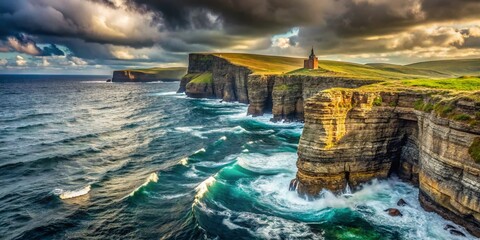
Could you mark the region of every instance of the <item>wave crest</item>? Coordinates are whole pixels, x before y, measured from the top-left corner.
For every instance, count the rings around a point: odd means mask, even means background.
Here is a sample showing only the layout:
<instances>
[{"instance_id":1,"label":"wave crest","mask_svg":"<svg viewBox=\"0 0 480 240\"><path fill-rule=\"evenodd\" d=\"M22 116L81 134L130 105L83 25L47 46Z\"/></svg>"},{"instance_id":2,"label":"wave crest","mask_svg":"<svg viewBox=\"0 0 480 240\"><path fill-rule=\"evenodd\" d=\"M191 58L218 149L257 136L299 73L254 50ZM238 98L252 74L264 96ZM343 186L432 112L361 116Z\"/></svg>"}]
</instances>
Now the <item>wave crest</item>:
<instances>
[{"instance_id":1,"label":"wave crest","mask_svg":"<svg viewBox=\"0 0 480 240\"><path fill-rule=\"evenodd\" d=\"M155 173L151 173L143 184L138 187L128 195L130 196L134 196L136 192L137 192L143 188L144 187L145 187L152 182L158 182L159 177L158 177L157 173L153 172Z\"/></svg>"},{"instance_id":2,"label":"wave crest","mask_svg":"<svg viewBox=\"0 0 480 240\"><path fill-rule=\"evenodd\" d=\"M60 199L67 199L79 197L85 195L89 193L91 189L91 187L92 186L88 185L80 189L72 190L54 189L53 192L55 195L59 196Z\"/></svg>"}]
</instances>

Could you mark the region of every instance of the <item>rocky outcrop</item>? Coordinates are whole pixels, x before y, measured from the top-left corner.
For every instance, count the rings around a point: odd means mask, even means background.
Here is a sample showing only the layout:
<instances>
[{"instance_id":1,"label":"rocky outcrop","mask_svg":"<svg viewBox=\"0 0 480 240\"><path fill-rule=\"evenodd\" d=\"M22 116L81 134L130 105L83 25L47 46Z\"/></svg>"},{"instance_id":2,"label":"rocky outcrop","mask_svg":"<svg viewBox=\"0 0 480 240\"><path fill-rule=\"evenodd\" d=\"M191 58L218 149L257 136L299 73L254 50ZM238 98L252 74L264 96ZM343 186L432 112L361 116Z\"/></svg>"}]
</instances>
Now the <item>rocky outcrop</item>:
<instances>
[{"instance_id":1,"label":"rocky outcrop","mask_svg":"<svg viewBox=\"0 0 480 240\"><path fill-rule=\"evenodd\" d=\"M189 66L187 75L183 78L182 78L178 92L186 92L187 96L197 98L201 98L205 97L212 98L218 98L227 101L237 101L243 103L249 103L248 96L247 83L248 75L252 73L248 68L232 64L223 58L208 54L189 54ZM202 83L191 82L194 78L193 76L200 73L212 73L212 82L208 84ZM201 93L201 89L205 89L205 92Z\"/></svg>"},{"instance_id":2,"label":"rocky outcrop","mask_svg":"<svg viewBox=\"0 0 480 240\"><path fill-rule=\"evenodd\" d=\"M339 87L348 88L357 88L364 85L376 83L378 81L366 80L360 80L337 77L324 77L295 75L270 75L266 76L250 76L248 83L248 90L250 102L248 113L256 116L272 112L274 121L284 120L289 121L303 121L304 117L304 101L322 90Z\"/></svg>"},{"instance_id":3,"label":"rocky outcrop","mask_svg":"<svg viewBox=\"0 0 480 240\"><path fill-rule=\"evenodd\" d=\"M354 188L374 178L385 178L394 173L420 187L420 201L425 209L434 211L464 226L476 236L480 236L480 164L476 163L468 150L480 133L480 126L471 123L454 120L437 112L434 108L441 105L435 97L436 92L419 92L398 90L392 91L338 89L324 91L308 99L305 104L305 127L299 144L297 165L298 171L294 186L299 193L315 196L324 188L339 192L348 185ZM450 114L476 116L480 109L479 104L472 100L459 99L449 103Z\"/></svg>"}]
</instances>

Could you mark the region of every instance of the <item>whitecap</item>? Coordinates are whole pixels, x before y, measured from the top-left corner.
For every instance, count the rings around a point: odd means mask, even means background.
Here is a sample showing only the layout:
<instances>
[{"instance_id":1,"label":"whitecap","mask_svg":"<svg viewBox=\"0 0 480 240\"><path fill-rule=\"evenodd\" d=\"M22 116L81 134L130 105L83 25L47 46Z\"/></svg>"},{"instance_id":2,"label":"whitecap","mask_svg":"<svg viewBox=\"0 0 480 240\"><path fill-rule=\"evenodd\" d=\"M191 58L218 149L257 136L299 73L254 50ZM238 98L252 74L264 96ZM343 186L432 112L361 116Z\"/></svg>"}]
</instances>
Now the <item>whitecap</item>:
<instances>
[{"instance_id":1,"label":"whitecap","mask_svg":"<svg viewBox=\"0 0 480 240\"><path fill-rule=\"evenodd\" d=\"M186 166L188 163L188 157L184 157L186 158L182 158L179 162L180 164Z\"/></svg>"},{"instance_id":2,"label":"whitecap","mask_svg":"<svg viewBox=\"0 0 480 240\"><path fill-rule=\"evenodd\" d=\"M154 182L154 183L158 182L158 178L159 180L157 173L151 173L148 177L143 184L138 187L128 195L131 196L132 196L141 189L149 184L149 183Z\"/></svg>"},{"instance_id":3,"label":"whitecap","mask_svg":"<svg viewBox=\"0 0 480 240\"><path fill-rule=\"evenodd\" d=\"M206 149L204 148L202 148L194 152L194 154L202 153L206 152Z\"/></svg>"},{"instance_id":4,"label":"whitecap","mask_svg":"<svg viewBox=\"0 0 480 240\"><path fill-rule=\"evenodd\" d=\"M85 195L89 193L91 189L91 187L92 186L88 185L80 189L72 190L54 189L53 192L55 195L59 196L60 199L67 199L79 197Z\"/></svg>"},{"instance_id":5,"label":"whitecap","mask_svg":"<svg viewBox=\"0 0 480 240\"><path fill-rule=\"evenodd\" d=\"M207 137L202 136L202 132L200 131L198 131L204 127L202 126L190 126L186 127L178 127L174 128L175 130L179 132L188 133L192 135L193 136L205 139Z\"/></svg>"},{"instance_id":6,"label":"whitecap","mask_svg":"<svg viewBox=\"0 0 480 240\"><path fill-rule=\"evenodd\" d=\"M170 92L165 92L155 93L151 95L158 96L168 96L177 95L178 93L174 91Z\"/></svg>"},{"instance_id":7,"label":"whitecap","mask_svg":"<svg viewBox=\"0 0 480 240\"><path fill-rule=\"evenodd\" d=\"M296 168L295 164L297 159L296 153L292 152L283 152L281 153L276 153L272 155L267 155L256 153L245 153L241 154L238 158L237 164L241 167L250 171L258 173L268 173L266 174L285 172L294 172Z\"/></svg>"},{"instance_id":8,"label":"whitecap","mask_svg":"<svg viewBox=\"0 0 480 240\"><path fill-rule=\"evenodd\" d=\"M214 176L211 176L197 186L195 189L197 193L195 196L195 202L197 202L203 197L206 192L208 192L208 187L214 184L216 180Z\"/></svg>"},{"instance_id":9,"label":"whitecap","mask_svg":"<svg viewBox=\"0 0 480 240\"><path fill-rule=\"evenodd\" d=\"M170 200L171 199L175 199L187 196L191 193L182 193L180 194L165 195L161 195L161 196L155 198Z\"/></svg>"}]
</instances>

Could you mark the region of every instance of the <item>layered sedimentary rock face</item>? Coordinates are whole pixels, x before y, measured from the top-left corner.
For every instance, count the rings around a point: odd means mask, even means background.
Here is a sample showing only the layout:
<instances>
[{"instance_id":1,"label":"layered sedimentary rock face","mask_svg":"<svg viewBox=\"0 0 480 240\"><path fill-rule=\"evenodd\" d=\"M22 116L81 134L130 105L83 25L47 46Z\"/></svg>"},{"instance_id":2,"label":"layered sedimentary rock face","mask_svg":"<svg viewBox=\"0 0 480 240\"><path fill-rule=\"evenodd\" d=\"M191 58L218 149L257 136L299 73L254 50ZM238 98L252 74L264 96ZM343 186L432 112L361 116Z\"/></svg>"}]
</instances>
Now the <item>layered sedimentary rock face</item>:
<instances>
[{"instance_id":1,"label":"layered sedimentary rock face","mask_svg":"<svg viewBox=\"0 0 480 240\"><path fill-rule=\"evenodd\" d=\"M285 120L290 121L303 121L304 115L304 100L323 90L335 87L356 88L368 84L376 83L378 81L364 80L359 80L337 77L321 77L297 75L260 75L252 74L252 71L245 67L236 65L218 56L206 54L189 54L189 61L188 74L182 78L178 92L185 92L189 97L200 98L217 98L226 101L237 101L243 103L250 103L248 114L256 116L262 115L265 113L272 113L275 121ZM205 73L211 73L211 79L207 80L199 80L198 77Z\"/></svg>"},{"instance_id":2,"label":"layered sedimentary rock face","mask_svg":"<svg viewBox=\"0 0 480 240\"><path fill-rule=\"evenodd\" d=\"M234 65L222 58L213 55L205 54L190 54L188 72L186 76L182 78L178 92L185 92L189 97L200 98L217 98L226 101L238 101L242 103L248 103L248 95L247 84L248 76L252 72L247 68ZM205 73L211 74L210 78L197 81L196 78Z\"/></svg>"},{"instance_id":3,"label":"layered sedimentary rock face","mask_svg":"<svg viewBox=\"0 0 480 240\"><path fill-rule=\"evenodd\" d=\"M354 188L375 178L385 178L394 173L420 187L420 202L428 210L435 211L464 226L476 236L480 236L480 164L473 159L472 152L480 152L480 132L479 119L475 119L474 123L466 121L457 121L467 116L480 119L480 107L477 100L459 98L446 104L434 96L445 94L433 91L427 92L417 92L409 90L393 89L388 91L369 88L354 89L366 85L376 83L376 81L354 79L332 76L328 77L284 74L276 75L255 75L245 67L237 66L218 56L191 53L188 74L182 79L179 92L185 91L189 97L212 98L249 103L248 113L255 116L272 113L273 120L306 121L298 149L297 176L290 187L303 195L316 196L323 189L338 191L345 189L347 185Z\"/></svg>"},{"instance_id":4,"label":"layered sedimentary rock face","mask_svg":"<svg viewBox=\"0 0 480 240\"><path fill-rule=\"evenodd\" d=\"M409 91L398 91L386 92L378 91L330 90L322 92L307 100L305 104L305 127L299 145L297 166L298 170L295 185L299 193L315 196L324 188L340 192L348 184L354 188L374 178L385 178L395 172L402 178L419 185L421 202L426 209L433 210L463 225L475 235L480 236L480 164L476 163L468 150L480 133L480 127L474 124L456 121L442 116L433 109L435 105L434 93L425 93ZM457 114L475 115L480 109L478 103L461 99L450 103Z\"/></svg>"}]
</instances>

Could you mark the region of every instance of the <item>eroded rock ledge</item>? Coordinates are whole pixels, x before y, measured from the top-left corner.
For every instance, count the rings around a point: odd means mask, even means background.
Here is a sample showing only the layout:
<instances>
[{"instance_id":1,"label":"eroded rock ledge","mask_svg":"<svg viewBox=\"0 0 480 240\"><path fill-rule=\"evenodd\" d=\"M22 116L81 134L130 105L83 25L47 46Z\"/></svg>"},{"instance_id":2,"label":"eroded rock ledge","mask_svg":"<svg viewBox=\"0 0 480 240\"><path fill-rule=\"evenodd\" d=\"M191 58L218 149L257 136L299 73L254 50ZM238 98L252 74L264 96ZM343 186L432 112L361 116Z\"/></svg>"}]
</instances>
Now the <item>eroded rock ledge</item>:
<instances>
[{"instance_id":1,"label":"eroded rock ledge","mask_svg":"<svg viewBox=\"0 0 480 240\"><path fill-rule=\"evenodd\" d=\"M354 188L374 178L385 178L395 172L402 178L418 185L420 190L420 202L425 209L433 211L464 226L474 235L480 236L480 164L476 162L469 153L469 149L480 134L480 128L477 123L456 121L454 116L479 116L480 106L475 100L459 98L443 106L435 96L438 92L417 92L410 90L381 91L365 90L334 89L321 92L305 101L305 126L300 142L298 152L296 187L299 193L315 196L324 188L336 191L344 189L347 183ZM450 117L442 116L446 111ZM440 113L433 109L440 108Z\"/></svg>"}]
</instances>

